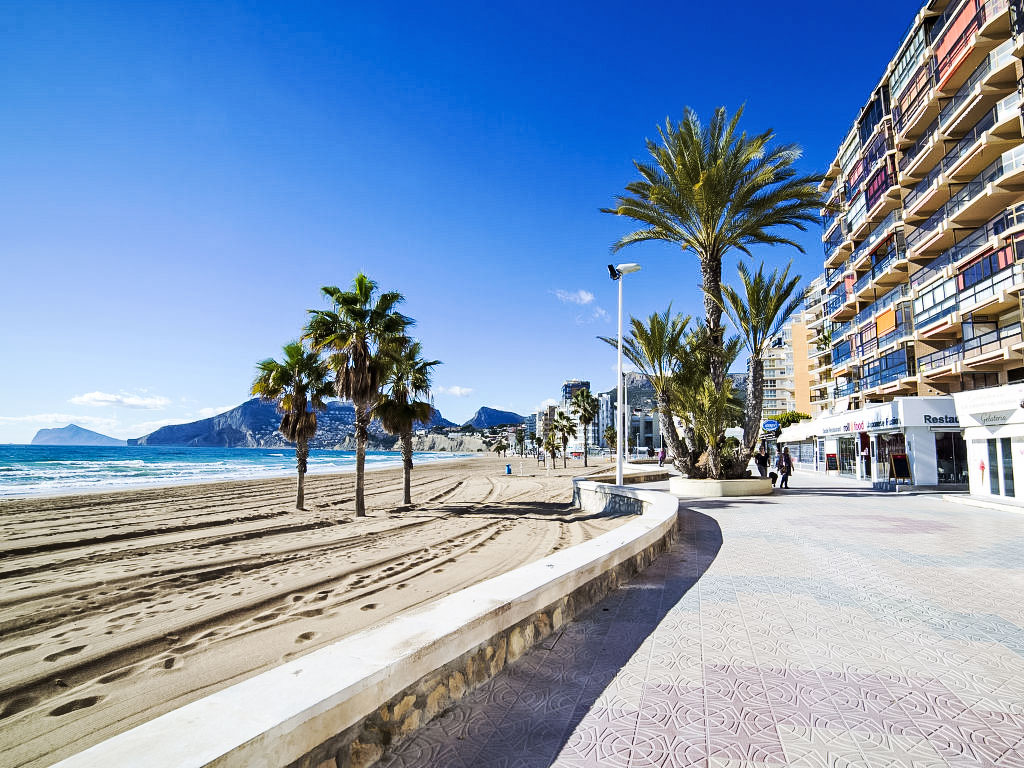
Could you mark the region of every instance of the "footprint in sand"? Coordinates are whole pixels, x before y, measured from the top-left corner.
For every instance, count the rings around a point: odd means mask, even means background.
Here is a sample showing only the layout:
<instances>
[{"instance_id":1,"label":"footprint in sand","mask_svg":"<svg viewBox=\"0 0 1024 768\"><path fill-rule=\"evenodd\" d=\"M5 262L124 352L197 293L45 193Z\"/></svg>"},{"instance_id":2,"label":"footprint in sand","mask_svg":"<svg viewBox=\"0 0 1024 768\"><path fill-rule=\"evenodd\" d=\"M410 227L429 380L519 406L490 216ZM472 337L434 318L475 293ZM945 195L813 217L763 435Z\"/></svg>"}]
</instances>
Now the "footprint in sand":
<instances>
[{"instance_id":1,"label":"footprint in sand","mask_svg":"<svg viewBox=\"0 0 1024 768\"><path fill-rule=\"evenodd\" d=\"M395 589L402 589L406 588L409 584L403 582L403 583L398 584Z\"/></svg>"},{"instance_id":2,"label":"footprint in sand","mask_svg":"<svg viewBox=\"0 0 1024 768\"><path fill-rule=\"evenodd\" d=\"M311 618L323 615L324 611L323 609L318 608L316 609L312 609L301 611L296 614L301 617Z\"/></svg>"},{"instance_id":3,"label":"footprint in sand","mask_svg":"<svg viewBox=\"0 0 1024 768\"><path fill-rule=\"evenodd\" d=\"M86 645L80 645L50 654L44 657L44 661L53 662L65 657L79 653L87 647Z\"/></svg>"},{"instance_id":4,"label":"footprint in sand","mask_svg":"<svg viewBox=\"0 0 1024 768\"><path fill-rule=\"evenodd\" d=\"M5 652L0 653L0 660L20 653L28 652L40 646L37 644L33 645L21 646Z\"/></svg>"},{"instance_id":5,"label":"footprint in sand","mask_svg":"<svg viewBox=\"0 0 1024 768\"><path fill-rule=\"evenodd\" d=\"M60 716L75 711L93 706L100 701L102 697L98 696L91 696L65 703L55 708L48 713L51 716Z\"/></svg>"},{"instance_id":6,"label":"footprint in sand","mask_svg":"<svg viewBox=\"0 0 1024 768\"><path fill-rule=\"evenodd\" d=\"M375 609L378 605L375 603L369 603L361 607L361 611L366 611Z\"/></svg>"},{"instance_id":7,"label":"footprint in sand","mask_svg":"<svg viewBox=\"0 0 1024 768\"><path fill-rule=\"evenodd\" d=\"M258 623L264 623L272 620L279 617L281 612L275 611L257 616L252 620Z\"/></svg>"},{"instance_id":8,"label":"footprint in sand","mask_svg":"<svg viewBox=\"0 0 1024 768\"><path fill-rule=\"evenodd\" d=\"M308 631L302 633L298 635L295 642L298 644L299 643L307 642L313 639L318 633L312 631Z\"/></svg>"},{"instance_id":9,"label":"footprint in sand","mask_svg":"<svg viewBox=\"0 0 1024 768\"><path fill-rule=\"evenodd\" d=\"M124 678L130 675L134 671L134 667L129 667L109 673L97 679L97 682L101 684L108 684Z\"/></svg>"},{"instance_id":10,"label":"footprint in sand","mask_svg":"<svg viewBox=\"0 0 1024 768\"><path fill-rule=\"evenodd\" d=\"M39 700L35 697L31 696L19 696L7 702L0 712L0 720L26 710Z\"/></svg>"},{"instance_id":11,"label":"footprint in sand","mask_svg":"<svg viewBox=\"0 0 1024 768\"><path fill-rule=\"evenodd\" d=\"M163 659L150 666L151 669L160 669L169 670L173 669L177 666L180 666L176 657L170 657Z\"/></svg>"},{"instance_id":12,"label":"footprint in sand","mask_svg":"<svg viewBox=\"0 0 1024 768\"><path fill-rule=\"evenodd\" d=\"M300 602L306 597L302 594L297 594L292 596L292 602Z\"/></svg>"}]
</instances>

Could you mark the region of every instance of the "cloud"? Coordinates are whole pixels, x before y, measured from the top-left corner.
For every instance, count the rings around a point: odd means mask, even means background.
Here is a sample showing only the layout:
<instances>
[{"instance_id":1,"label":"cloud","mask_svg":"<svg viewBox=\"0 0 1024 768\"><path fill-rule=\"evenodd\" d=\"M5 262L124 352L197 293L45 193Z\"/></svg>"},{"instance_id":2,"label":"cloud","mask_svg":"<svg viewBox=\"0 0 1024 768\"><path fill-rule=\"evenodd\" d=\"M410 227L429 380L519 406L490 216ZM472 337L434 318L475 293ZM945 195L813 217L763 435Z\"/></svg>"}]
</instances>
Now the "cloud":
<instances>
[{"instance_id":1,"label":"cloud","mask_svg":"<svg viewBox=\"0 0 1024 768\"><path fill-rule=\"evenodd\" d=\"M171 401L161 396L146 396L124 393L116 394L100 392L91 392L72 397L69 402L73 404L98 407L103 406L116 406L137 409L158 410L167 406Z\"/></svg>"},{"instance_id":2,"label":"cloud","mask_svg":"<svg viewBox=\"0 0 1024 768\"><path fill-rule=\"evenodd\" d=\"M556 406L560 405L560 401L553 398L547 398L534 408L533 412L544 410L547 406Z\"/></svg>"},{"instance_id":3,"label":"cloud","mask_svg":"<svg viewBox=\"0 0 1024 768\"><path fill-rule=\"evenodd\" d=\"M586 305L592 302L595 297L591 292L581 289L574 292L568 291L561 289L557 289L551 292L563 303L572 303L580 305Z\"/></svg>"},{"instance_id":4,"label":"cloud","mask_svg":"<svg viewBox=\"0 0 1024 768\"><path fill-rule=\"evenodd\" d=\"M596 306L593 311L592 319L599 320L609 320L610 316L608 312L602 308L598 306Z\"/></svg>"},{"instance_id":5,"label":"cloud","mask_svg":"<svg viewBox=\"0 0 1024 768\"><path fill-rule=\"evenodd\" d=\"M448 387L438 387L434 388L434 391L439 394L445 394L460 398L469 396L474 390L473 388L463 387L456 385Z\"/></svg>"}]
</instances>

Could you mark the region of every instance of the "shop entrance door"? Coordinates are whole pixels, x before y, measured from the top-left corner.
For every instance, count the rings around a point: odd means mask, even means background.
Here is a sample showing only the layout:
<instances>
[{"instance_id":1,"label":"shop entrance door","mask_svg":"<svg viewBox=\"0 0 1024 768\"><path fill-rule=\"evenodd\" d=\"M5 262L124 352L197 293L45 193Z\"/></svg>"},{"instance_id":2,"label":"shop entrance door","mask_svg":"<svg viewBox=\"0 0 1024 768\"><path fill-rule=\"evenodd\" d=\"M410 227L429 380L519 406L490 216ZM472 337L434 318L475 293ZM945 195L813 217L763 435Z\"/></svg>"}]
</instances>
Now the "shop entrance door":
<instances>
[{"instance_id":1,"label":"shop entrance door","mask_svg":"<svg viewBox=\"0 0 1024 768\"><path fill-rule=\"evenodd\" d=\"M841 437L837 439L838 451L839 470L840 474L849 476L856 477L858 457L857 441L852 437Z\"/></svg>"},{"instance_id":2,"label":"shop entrance door","mask_svg":"<svg viewBox=\"0 0 1024 768\"><path fill-rule=\"evenodd\" d=\"M966 449L966 444L960 433L948 432L935 433L936 460L938 484L968 484L968 471Z\"/></svg>"},{"instance_id":3,"label":"shop entrance door","mask_svg":"<svg viewBox=\"0 0 1024 768\"><path fill-rule=\"evenodd\" d=\"M890 454L906 454L906 442L904 433L891 433L876 436L876 453L875 472L879 481L888 481L890 474Z\"/></svg>"}]
</instances>

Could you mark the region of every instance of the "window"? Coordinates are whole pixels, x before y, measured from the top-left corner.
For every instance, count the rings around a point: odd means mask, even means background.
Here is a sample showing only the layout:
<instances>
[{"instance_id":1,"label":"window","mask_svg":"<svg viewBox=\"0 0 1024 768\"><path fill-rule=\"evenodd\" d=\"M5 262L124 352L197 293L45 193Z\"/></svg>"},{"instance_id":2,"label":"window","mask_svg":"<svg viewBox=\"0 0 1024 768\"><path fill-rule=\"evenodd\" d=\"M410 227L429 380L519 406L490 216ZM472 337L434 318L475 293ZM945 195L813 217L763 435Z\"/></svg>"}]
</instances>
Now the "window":
<instances>
[{"instance_id":1,"label":"window","mask_svg":"<svg viewBox=\"0 0 1024 768\"><path fill-rule=\"evenodd\" d=\"M1014 261L1014 245L1009 245L997 251L977 258L959 273L957 277L957 283L959 290L964 290L977 284L994 274L1012 265Z\"/></svg>"},{"instance_id":2,"label":"window","mask_svg":"<svg viewBox=\"0 0 1024 768\"><path fill-rule=\"evenodd\" d=\"M990 493L993 495L999 495L1000 489L999 484L997 439L987 439L988 455L988 465L990 485Z\"/></svg>"},{"instance_id":3,"label":"window","mask_svg":"<svg viewBox=\"0 0 1024 768\"><path fill-rule=\"evenodd\" d=\"M1003 480L1003 495L1009 497L1014 497L1013 460L1011 438L1001 438L1000 443L1002 463L1001 461Z\"/></svg>"}]
</instances>

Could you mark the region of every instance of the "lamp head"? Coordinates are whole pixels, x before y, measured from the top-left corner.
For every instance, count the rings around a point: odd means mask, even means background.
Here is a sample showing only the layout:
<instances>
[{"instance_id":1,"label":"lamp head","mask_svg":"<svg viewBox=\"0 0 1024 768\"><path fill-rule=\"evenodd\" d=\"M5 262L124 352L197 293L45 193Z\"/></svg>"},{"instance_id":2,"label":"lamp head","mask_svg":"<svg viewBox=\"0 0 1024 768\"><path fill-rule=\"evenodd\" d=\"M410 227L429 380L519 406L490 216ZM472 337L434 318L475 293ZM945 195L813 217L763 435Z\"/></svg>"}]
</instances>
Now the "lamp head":
<instances>
[{"instance_id":1,"label":"lamp head","mask_svg":"<svg viewBox=\"0 0 1024 768\"><path fill-rule=\"evenodd\" d=\"M616 271L621 275L627 274L639 271L642 267L638 264L634 263L624 263L616 266Z\"/></svg>"},{"instance_id":2,"label":"lamp head","mask_svg":"<svg viewBox=\"0 0 1024 768\"><path fill-rule=\"evenodd\" d=\"M617 280L621 278L621 273L616 269L614 265L608 264L608 269L610 276L612 280Z\"/></svg>"}]
</instances>

